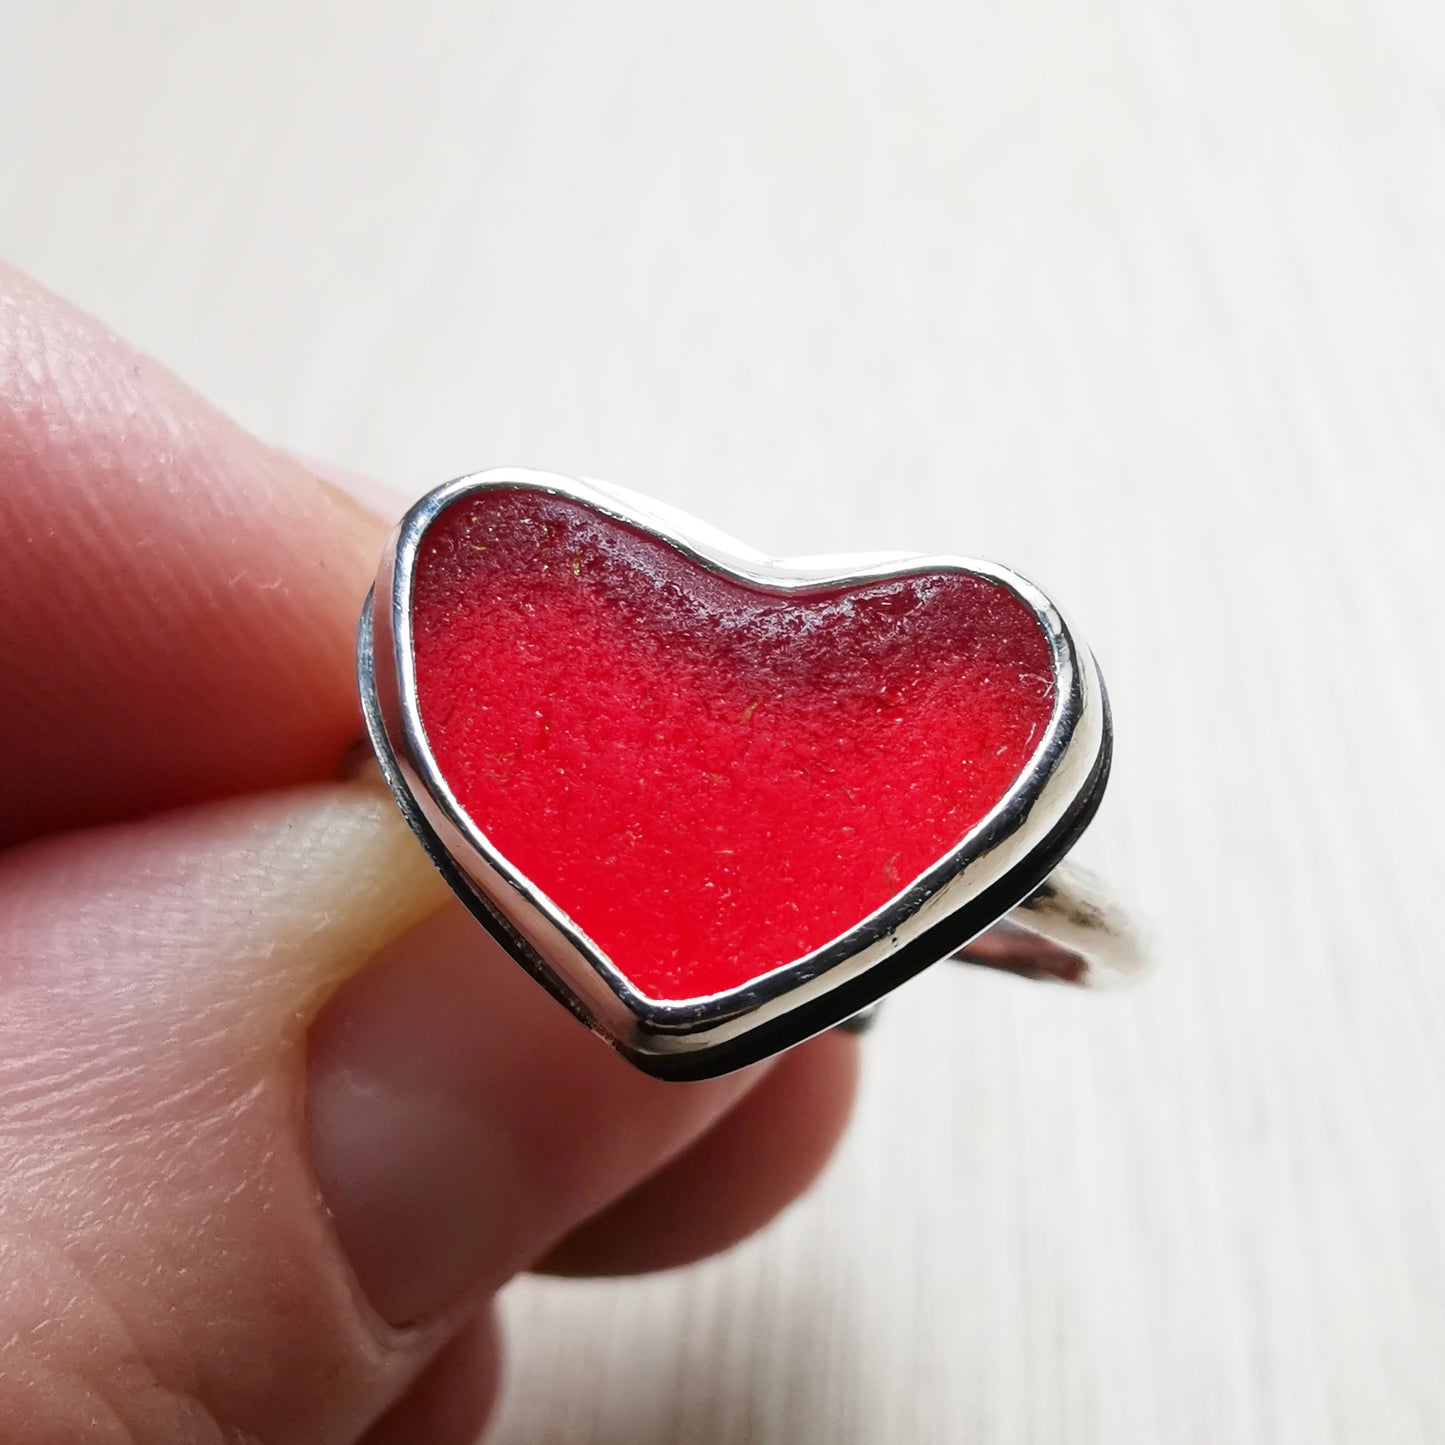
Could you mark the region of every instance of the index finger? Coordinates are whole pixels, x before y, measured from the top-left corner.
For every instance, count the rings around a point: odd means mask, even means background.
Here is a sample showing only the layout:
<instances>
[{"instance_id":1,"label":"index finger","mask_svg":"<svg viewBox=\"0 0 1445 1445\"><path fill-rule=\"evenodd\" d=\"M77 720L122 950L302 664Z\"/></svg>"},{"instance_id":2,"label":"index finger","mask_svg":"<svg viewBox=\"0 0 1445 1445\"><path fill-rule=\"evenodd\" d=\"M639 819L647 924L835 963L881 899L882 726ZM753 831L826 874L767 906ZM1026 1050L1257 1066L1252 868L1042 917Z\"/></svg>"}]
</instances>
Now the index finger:
<instances>
[{"instance_id":1,"label":"index finger","mask_svg":"<svg viewBox=\"0 0 1445 1445\"><path fill-rule=\"evenodd\" d=\"M216 796L330 777L359 728L352 659L356 620L386 525L294 461L248 435L154 362L26 277L0 266L0 619L0 798L0 844Z\"/></svg>"}]
</instances>

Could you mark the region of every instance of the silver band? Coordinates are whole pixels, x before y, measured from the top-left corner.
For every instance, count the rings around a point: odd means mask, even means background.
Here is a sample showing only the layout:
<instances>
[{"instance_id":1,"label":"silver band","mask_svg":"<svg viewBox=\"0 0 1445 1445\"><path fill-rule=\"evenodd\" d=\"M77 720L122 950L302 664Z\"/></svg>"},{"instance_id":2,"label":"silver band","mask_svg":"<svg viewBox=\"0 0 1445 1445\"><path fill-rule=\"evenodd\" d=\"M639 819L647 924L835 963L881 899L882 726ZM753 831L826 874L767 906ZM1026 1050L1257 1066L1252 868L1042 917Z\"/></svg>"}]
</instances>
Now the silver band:
<instances>
[{"instance_id":1,"label":"silver band","mask_svg":"<svg viewBox=\"0 0 1445 1445\"><path fill-rule=\"evenodd\" d=\"M1015 973L1027 977L1103 988L1123 982L1142 969L1146 955L1144 936L1096 875L1073 863L1064 862L1030 896L996 924L950 956L954 960Z\"/></svg>"},{"instance_id":2,"label":"silver band","mask_svg":"<svg viewBox=\"0 0 1445 1445\"><path fill-rule=\"evenodd\" d=\"M1095 874L1071 862L1060 863L1039 888L1003 918L944 960L984 967L1031 979L1105 989L1128 981L1147 965L1147 945L1144 935ZM885 1001L881 1000L837 1026L842 1031L859 1035L871 1029Z\"/></svg>"}]
</instances>

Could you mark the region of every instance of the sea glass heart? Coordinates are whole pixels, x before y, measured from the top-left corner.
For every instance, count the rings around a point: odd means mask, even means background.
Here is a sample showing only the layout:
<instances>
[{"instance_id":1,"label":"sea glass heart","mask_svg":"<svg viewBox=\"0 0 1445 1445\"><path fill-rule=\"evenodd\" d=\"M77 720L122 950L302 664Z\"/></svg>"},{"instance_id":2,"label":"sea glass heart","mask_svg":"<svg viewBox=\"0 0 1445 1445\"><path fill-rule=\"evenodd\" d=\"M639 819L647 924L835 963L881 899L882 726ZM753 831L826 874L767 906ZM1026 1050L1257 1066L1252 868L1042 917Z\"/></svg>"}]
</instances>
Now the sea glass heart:
<instances>
[{"instance_id":1,"label":"sea glass heart","mask_svg":"<svg viewBox=\"0 0 1445 1445\"><path fill-rule=\"evenodd\" d=\"M728 574L580 501L525 487L496 487L462 496L432 521L417 549L410 599L416 701L428 748L453 796L496 851L570 918L639 992L654 1000L689 1000L735 988L830 943L881 907L964 840L1028 767L1051 719L1056 689L1049 641L1030 605L991 577L950 569L886 576L854 585L782 589Z\"/></svg>"}]
</instances>

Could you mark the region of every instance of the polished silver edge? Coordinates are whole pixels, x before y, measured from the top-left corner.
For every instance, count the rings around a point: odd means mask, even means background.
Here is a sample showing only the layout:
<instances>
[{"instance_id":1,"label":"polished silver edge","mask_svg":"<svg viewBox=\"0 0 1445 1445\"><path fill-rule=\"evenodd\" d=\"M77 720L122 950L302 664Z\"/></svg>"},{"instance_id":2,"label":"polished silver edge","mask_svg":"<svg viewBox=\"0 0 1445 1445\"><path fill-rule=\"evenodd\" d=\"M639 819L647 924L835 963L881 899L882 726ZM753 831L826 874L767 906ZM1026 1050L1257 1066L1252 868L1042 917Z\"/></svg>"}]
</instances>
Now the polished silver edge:
<instances>
[{"instance_id":1,"label":"polished silver edge","mask_svg":"<svg viewBox=\"0 0 1445 1445\"><path fill-rule=\"evenodd\" d=\"M831 568L823 558L799 567L762 557L703 526L689 536L671 509L653 511L635 497L593 483L520 469L497 469L457 479L429 493L407 512L388 542L358 641L358 672L369 730L389 783L412 826L452 886L509 951L571 1009L643 1067L651 1060L724 1048L874 970L1027 865L1039 847L1064 826L1108 759L1108 712L1097 667L1053 603L1033 583L996 564L951 556L903 555ZM473 493L497 489L532 490L573 500L654 538L720 575L782 594L854 586L881 578L952 571L980 576L1005 587L1029 607L1051 643L1055 689L1054 711L1028 765L1002 799L961 843L879 909L824 947L735 990L685 1001L655 1000L637 991L582 929L495 849L454 797L435 763L417 707L409 613L418 547L434 519Z\"/></svg>"},{"instance_id":2,"label":"polished silver edge","mask_svg":"<svg viewBox=\"0 0 1445 1445\"><path fill-rule=\"evenodd\" d=\"M1005 916L949 956L954 960L1037 979L1104 989L1132 983L1150 964L1148 935L1098 876L1067 859L1053 868L1045 880Z\"/></svg>"}]
</instances>

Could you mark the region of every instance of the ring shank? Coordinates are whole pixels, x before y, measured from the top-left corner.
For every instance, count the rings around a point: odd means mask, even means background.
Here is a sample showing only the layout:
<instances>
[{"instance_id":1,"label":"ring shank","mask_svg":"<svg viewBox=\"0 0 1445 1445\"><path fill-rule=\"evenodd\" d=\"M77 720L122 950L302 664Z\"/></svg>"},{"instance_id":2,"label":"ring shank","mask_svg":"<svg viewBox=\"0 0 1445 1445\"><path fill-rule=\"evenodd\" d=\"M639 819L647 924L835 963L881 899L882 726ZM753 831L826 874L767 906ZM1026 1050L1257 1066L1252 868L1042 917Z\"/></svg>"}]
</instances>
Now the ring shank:
<instances>
[{"instance_id":1,"label":"ring shank","mask_svg":"<svg viewBox=\"0 0 1445 1445\"><path fill-rule=\"evenodd\" d=\"M1027 978L1097 988L1123 984L1147 965L1147 947L1144 935L1095 874L1066 861L1055 868L1035 892L998 921L944 960L985 967ZM836 1026L842 1031L857 1034L868 1031L882 1005L881 1000Z\"/></svg>"},{"instance_id":2,"label":"ring shank","mask_svg":"<svg viewBox=\"0 0 1445 1445\"><path fill-rule=\"evenodd\" d=\"M951 960L988 967L1032 978L1103 988L1122 982L1139 971L1146 961L1145 937L1095 874L1067 861L1059 865L1031 895L998 922L951 955Z\"/></svg>"}]
</instances>

